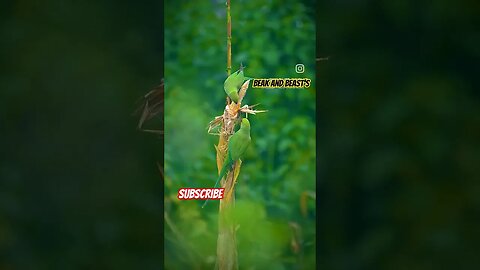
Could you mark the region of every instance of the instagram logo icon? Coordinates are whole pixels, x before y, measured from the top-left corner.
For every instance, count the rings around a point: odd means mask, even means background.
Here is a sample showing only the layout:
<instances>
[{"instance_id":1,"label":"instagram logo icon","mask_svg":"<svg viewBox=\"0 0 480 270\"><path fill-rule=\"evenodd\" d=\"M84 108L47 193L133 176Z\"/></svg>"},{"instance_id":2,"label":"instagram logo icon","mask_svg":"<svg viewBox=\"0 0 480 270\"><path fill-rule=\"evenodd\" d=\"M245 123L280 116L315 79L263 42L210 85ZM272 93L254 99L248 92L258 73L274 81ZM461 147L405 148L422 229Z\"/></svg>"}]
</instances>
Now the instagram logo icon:
<instances>
[{"instance_id":1,"label":"instagram logo icon","mask_svg":"<svg viewBox=\"0 0 480 270\"><path fill-rule=\"evenodd\" d=\"M302 64L297 64L295 67L295 72L298 73L304 73L305 69L304 65Z\"/></svg>"}]
</instances>

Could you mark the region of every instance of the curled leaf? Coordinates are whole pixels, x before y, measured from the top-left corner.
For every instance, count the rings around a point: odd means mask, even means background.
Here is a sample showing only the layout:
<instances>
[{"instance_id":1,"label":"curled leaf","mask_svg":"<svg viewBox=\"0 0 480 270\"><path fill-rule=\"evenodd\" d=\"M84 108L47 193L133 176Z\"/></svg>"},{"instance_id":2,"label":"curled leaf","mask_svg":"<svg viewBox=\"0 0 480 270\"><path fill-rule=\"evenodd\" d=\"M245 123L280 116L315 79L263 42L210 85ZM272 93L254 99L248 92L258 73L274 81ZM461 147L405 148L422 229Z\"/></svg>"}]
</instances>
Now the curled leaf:
<instances>
[{"instance_id":1,"label":"curled leaf","mask_svg":"<svg viewBox=\"0 0 480 270\"><path fill-rule=\"evenodd\" d=\"M248 80L244 82L239 91L239 97L238 104L242 104L241 103L243 99L246 94L246 92L249 86L250 80Z\"/></svg>"}]
</instances>

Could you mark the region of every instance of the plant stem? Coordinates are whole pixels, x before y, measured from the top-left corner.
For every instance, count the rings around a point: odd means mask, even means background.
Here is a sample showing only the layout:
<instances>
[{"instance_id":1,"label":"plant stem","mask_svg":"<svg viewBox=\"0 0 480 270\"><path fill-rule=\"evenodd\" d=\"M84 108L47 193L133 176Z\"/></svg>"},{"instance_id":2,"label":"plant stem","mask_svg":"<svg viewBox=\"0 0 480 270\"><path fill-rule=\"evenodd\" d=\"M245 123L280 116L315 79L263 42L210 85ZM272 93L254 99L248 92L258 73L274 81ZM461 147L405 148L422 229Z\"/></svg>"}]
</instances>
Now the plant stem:
<instances>
[{"instance_id":1,"label":"plant stem","mask_svg":"<svg viewBox=\"0 0 480 270\"><path fill-rule=\"evenodd\" d=\"M231 31L231 23L230 4L230 0L227 0L227 43L227 75L230 75L231 73L231 38L232 40Z\"/></svg>"},{"instance_id":2,"label":"plant stem","mask_svg":"<svg viewBox=\"0 0 480 270\"><path fill-rule=\"evenodd\" d=\"M234 188L235 182L235 177L234 170L231 170L222 182L222 187L225 188L224 197L220 202L219 209L219 229L217 241L217 254L216 269L223 270L237 270L238 268L236 241L236 233L235 224L230 213L234 206L235 200ZM220 173L228 148L228 138L234 131L234 126L233 121L225 121L230 117L225 109L219 141L217 148L217 168ZM228 77L231 73L231 25L230 0L227 0L227 5L226 9L227 15L227 71ZM227 97L227 106L233 105L235 103L230 103ZM240 169L240 164L234 167Z\"/></svg>"}]
</instances>

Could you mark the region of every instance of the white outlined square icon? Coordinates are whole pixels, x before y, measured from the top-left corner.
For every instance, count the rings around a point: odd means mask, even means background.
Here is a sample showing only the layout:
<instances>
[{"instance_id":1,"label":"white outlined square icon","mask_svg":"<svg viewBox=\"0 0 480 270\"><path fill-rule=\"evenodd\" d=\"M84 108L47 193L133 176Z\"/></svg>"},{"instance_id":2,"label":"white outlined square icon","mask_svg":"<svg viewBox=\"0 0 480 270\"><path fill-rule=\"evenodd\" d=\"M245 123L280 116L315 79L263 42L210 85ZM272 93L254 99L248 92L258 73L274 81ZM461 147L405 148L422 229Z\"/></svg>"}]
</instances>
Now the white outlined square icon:
<instances>
[{"instance_id":1,"label":"white outlined square icon","mask_svg":"<svg viewBox=\"0 0 480 270\"><path fill-rule=\"evenodd\" d=\"M304 65L302 64L297 64L295 67L296 74L297 73L304 73L305 69Z\"/></svg>"}]
</instances>

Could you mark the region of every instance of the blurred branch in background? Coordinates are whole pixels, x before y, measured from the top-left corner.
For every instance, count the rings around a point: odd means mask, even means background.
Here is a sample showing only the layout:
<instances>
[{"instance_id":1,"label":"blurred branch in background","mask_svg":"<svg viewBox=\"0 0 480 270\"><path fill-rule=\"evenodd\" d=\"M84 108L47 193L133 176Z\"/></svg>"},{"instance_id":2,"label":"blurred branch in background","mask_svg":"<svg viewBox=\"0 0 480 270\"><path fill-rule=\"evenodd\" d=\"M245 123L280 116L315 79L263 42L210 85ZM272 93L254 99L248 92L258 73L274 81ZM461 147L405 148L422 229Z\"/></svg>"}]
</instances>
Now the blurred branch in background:
<instances>
[{"instance_id":1,"label":"blurred branch in background","mask_svg":"<svg viewBox=\"0 0 480 270\"><path fill-rule=\"evenodd\" d=\"M138 123L138 129L147 132L163 135L164 133L163 129L156 130L150 129L144 129L143 126L145 123L147 121L158 115L158 114L162 112L161 116L163 119L164 101L164 83L163 78L160 85L156 87L145 95L142 99L143 103L137 111L137 113L141 110L141 116Z\"/></svg>"}]
</instances>

